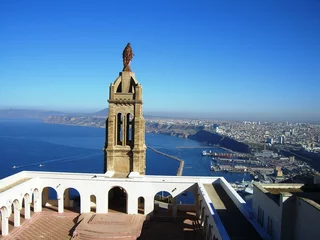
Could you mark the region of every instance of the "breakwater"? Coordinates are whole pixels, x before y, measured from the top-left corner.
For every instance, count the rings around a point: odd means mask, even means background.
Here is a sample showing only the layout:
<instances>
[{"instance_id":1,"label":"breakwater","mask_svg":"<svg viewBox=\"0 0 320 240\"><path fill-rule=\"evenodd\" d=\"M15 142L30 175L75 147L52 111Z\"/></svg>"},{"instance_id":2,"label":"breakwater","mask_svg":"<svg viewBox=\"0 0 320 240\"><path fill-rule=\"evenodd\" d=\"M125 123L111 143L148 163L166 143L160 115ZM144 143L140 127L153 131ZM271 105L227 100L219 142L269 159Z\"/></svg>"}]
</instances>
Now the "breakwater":
<instances>
[{"instance_id":1,"label":"breakwater","mask_svg":"<svg viewBox=\"0 0 320 240\"><path fill-rule=\"evenodd\" d=\"M178 158L162 152L153 148L149 146L146 147L154 152L167 157L177 161L179 162L179 165L176 176L182 176L184 165L184 161Z\"/></svg>"}]
</instances>

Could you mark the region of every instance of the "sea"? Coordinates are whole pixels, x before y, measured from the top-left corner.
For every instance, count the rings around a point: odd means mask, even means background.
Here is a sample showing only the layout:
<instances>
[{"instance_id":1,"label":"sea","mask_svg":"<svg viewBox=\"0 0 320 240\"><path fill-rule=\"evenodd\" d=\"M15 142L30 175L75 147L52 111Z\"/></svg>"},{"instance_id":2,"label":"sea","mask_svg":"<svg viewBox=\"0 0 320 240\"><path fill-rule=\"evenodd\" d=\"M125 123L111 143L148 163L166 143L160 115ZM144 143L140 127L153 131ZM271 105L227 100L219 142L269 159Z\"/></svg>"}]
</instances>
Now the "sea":
<instances>
[{"instance_id":1,"label":"sea","mask_svg":"<svg viewBox=\"0 0 320 240\"><path fill-rule=\"evenodd\" d=\"M0 119L0 179L22 171L44 171L67 172L90 173L103 173L103 149L105 141L105 129L97 128L52 124L44 123L38 120L14 119ZM225 150L218 147L213 148L193 140L152 133L146 133L146 145L185 161L183 173L184 176L223 176L228 182L243 181L241 180L250 181L252 179L249 173L239 173L217 172L210 171L210 167L211 157L201 155L202 150L213 150L219 152L224 152ZM177 161L147 149L146 158L146 174L151 175L176 175L179 164Z\"/></svg>"}]
</instances>

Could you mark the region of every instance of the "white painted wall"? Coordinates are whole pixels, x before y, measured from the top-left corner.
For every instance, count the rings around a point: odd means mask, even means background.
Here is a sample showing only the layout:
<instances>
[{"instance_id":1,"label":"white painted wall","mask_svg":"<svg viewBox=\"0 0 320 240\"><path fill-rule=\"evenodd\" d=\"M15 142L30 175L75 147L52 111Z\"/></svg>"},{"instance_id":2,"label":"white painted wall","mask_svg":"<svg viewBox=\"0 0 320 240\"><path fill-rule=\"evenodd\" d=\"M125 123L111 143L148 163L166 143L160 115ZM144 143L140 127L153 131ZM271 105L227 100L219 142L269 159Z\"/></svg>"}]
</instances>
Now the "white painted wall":
<instances>
[{"instance_id":1,"label":"white painted wall","mask_svg":"<svg viewBox=\"0 0 320 240\"><path fill-rule=\"evenodd\" d=\"M294 239L298 240L302 240L309 239L311 240L320 238L320 209L311 204L307 201L303 200L305 199L298 198L296 204L296 217L295 228L293 229L294 233Z\"/></svg>"},{"instance_id":2,"label":"white painted wall","mask_svg":"<svg viewBox=\"0 0 320 240\"><path fill-rule=\"evenodd\" d=\"M36 199L35 210L42 211L42 192L44 188L49 187L53 188L57 193L59 213L64 211L64 193L67 188L74 188L80 193L81 213L89 213L91 204L90 199L91 194L96 196L96 213L108 213L108 191L114 187L122 187L127 193L127 214L138 214L138 197L144 197L145 203L145 215L152 213L154 208L154 198L157 193L161 191L169 192L174 198L186 190L198 192L202 203L203 213L207 217L204 229L209 233L210 226L212 234L211 238L215 237L219 239L229 239L227 234L210 200L206 195L202 184L211 183L218 180L218 177L187 177L165 176L139 176L122 179L111 178L101 174L58 173L50 172L21 172L7 178L0 180L0 189L9 188L0 193L0 207L2 214L9 216L12 203L16 201L17 210L21 210L23 197L28 196L31 198L34 191L38 192ZM16 222L19 223L20 217L16 216ZM22 179L26 180L18 184L16 182ZM5 221L4 226L6 229Z\"/></svg>"},{"instance_id":3,"label":"white painted wall","mask_svg":"<svg viewBox=\"0 0 320 240\"><path fill-rule=\"evenodd\" d=\"M250 209L246 203L242 198L232 187L224 178L220 178L218 181L225 191L235 204L242 214L246 217L247 221L251 223L255 229L263 239L269 239L269 237L261 226L261 225L257 223L256 219L254 219L254 210Z\"/></svg>"},{"instance_id":4,"label":"white painted wall","mask_svg":"<svg viewBox=\"0 0 320 240\"><path fill-rule=\"evenodd\" d=\"M273 220L273 238L271 239L280 240L281 238L281 229L282 213L282 209L281 205L279 205L274 201L267 196L267 195L254 185L253 186L253 195L252 208L254 212L255 219L257 222L258 218L258 207L260 206L261 209L264 210L264 224L263 228L265 232L267 232L268 216L272 218Z\"/></svg>"}]
</instances>

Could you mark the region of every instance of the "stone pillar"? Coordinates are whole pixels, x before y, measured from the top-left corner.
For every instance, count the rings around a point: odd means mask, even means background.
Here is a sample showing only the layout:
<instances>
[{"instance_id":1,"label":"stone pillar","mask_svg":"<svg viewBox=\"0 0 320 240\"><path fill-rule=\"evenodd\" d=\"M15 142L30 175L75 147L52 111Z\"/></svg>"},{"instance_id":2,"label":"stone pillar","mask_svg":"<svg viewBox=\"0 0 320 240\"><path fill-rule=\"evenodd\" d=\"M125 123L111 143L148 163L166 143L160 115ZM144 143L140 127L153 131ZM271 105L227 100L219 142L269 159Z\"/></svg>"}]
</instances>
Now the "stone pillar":
<instances>
[{"instance_id":1,"label":"stone pillar","mask_svg":"<svg viewBox=\"0 0 320 240\"><path fill-rule=\"evenodd\" d=\"M97 195L96 196L96 213L108 213L108 194L107 197L104 197Z\"/></svg>"},{"instance_id":2,"label":"stone pillar","mask_svg":"<svg viewBox=\"0 0 320 240\"><path fill-rule=\"evenodd\" d=\"M34 200L33 204L34 208L34 212L41 212L42 210L42 197L38 195L34 195L34 199L33 202Z\"/></svg>"},{"instance_id":3,"label":"stone pillar","mask_svg":"<svg viewBox=\"0 0 320 240\"><path fill-rule=\"evenodd\" d=\"M203 225L203 233L204 239L207 239L207 235L208 221L208 217L210 216L206 215L205 214Z\"/></svg>"},{"instance_id":4,"label":"stone pillar","mask_svg":"<svg viewBox=\"0 0 320 240\"><path fill-rule=\"evenodd\" d=\"M172 199L172 217L175 218L177 217L177 197L176 197Z\"/></svg>"},{"instance_id":5,"label":"stone pillar","mask_svg":"<svg viewBox=\"0 0 320 240\"><path fill-rule=\"evenodd\" d=\"M201 207L200 221L201 225L202 226L203 226L204 218L205 211L204 213L204 211L205 207Z\"/></svg>"},{"instance_id":6,"label":"stone pillar","mask_svg":"<svg viewBox=\"0 0 320 240\"><path fill-rule=\"evenodd\" d=\"M136 197L132 197L127 194L127 214L138 214L138 199Z\"/></svg>"},{"instance_id":7,"label":"stone pillar","mask_svg":"<svg viewBox=\"0 0 320 240\"><path fill-rule=\"evenodd\" d=\"M66 189L64 192L64 207L68 208L69 206L70 208L70 189Z\"/></svg>"},{"instance_id":8,"label":"stone pillar","mask_svg":"<svg viewBox=\"0 0 320 240\"><path fill-rule=\"evenodd\" d=\"M145 200L145 213L143 214L147 215L150 214L148 215L153 216L154 206L154 198L152 197L147 197L146 195Z\"/></svg>"},{"instance_id":9,"label":"stone pillar","mask_svg":"<svg viewBox=\"0 0 320 240\"><path fill-rule=\"evenodd\" d=\"M91 205L90 196L86 196L88 197L83 197L81 198L80 196L80 211L81 215L83 213L90 213L91 208L90 207Z\"/></svg>"},{"instance_id":10,"label":"stone pillar","mask_svg":"<svg viewBox=\"0 0 320 240\"><path fill-rule=\"evenodd\" d=\"M1 213L1 222L2 236L7 236L9 233L9 228L8 219L8 215L7 217L4 211L2 212Z\"/></svg>"},{"instance_id":11,"label":"stone pillar","mask_svg":"<svg viewBox=\"0 0 320 240\"><path fill-rule=\"evenodd\" d=\"M200 211L201 207L200 200L200 194L196 194L195 203L196 218L199 219L200 217Z\"/></svg>"},{"instance_id":12,"label":"stone pillar","mask_svg":"<svg viewBox=\"0 0 320 240\"><path fill-rule=\"evenodd\" d=\"M58 213L63 213L64 211L64 201L63 197L58 197Z\"/></svg>"},{"instance_id":13,"label":"stone pillar","mask_svg":"<svg viewBox=\"0 0 320 240\"><path fill-rule=\"evenodd\" d=\"M25 201L25 206L24 211L25 219L30 219L30 205L29 201L27 201L29 202Z\"/></svg>"},{"instance_id":14,"label":"stone pillar","mask_svg":"<svg viewBox=\"0 0 320 240\"><path fill-rule=\"evenodd\" d=\"M45 206L49 199L49 188L44 188L42 192L42 202L43 206Z\"/></svg>"},{"instance_id":15,"label":"stone pillar","mask_svg":"<svg viewBox=\"0 0 320 240\"><path fill-rule=\"evenodd\" d=\"M15 227L19 227L20 225L20 210L18 206L14 206L14 225Z\"/></svg>"}]
</instances>

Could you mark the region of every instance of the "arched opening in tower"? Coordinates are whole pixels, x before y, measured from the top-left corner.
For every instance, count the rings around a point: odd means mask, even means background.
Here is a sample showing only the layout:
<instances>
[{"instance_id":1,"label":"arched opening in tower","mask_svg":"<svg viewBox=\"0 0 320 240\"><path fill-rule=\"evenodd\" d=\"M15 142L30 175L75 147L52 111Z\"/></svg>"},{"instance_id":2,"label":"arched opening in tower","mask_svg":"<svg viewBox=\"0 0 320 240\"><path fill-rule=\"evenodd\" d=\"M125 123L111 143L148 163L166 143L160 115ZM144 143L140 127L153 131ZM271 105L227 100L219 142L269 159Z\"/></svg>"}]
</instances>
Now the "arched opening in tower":
<instances>
[{"instance_id":1,"label":"arched opening in tower","mask_svg":"<svg viewBox=\"0 0 320 240\"><path fill-rule=\"evenodd\" d=\"M145 212L145 201L144 197L139 197L138 200L138 213L140 214L144 214Z\"/></svg>"},{"instance_id":2,"label":"arched opening in tower","mask_svg":"<svg viewBox=\"0 0 320 240\"><path fill-rule=\"evenodd\" d=\"M45 209L50 210L58 212L58 202L57 193L55 189L51 187L44 187L42 191L42 207L47 208Z\"/></svg>"},{"instance_id":3,"label":"arched opening in tower","mask_svg":"<svg viewBox=\"0 0 320 240\"><path fill-rule=\"evenodd\" d=\"M169 192L165 191L159 191L154 197L154 215L157 216L171 216L172 210L172 196Z\"/></svg>"},{"instance_id":4,"label":"arched opening in tower","mask_svg":"<svg viewBox=\"0 0 320 240\"><path fill-rule=\"evenodd\" d=\"M117 116L117 142L116 140L117 144L118 145L122 145L122 136L123 128L122 113L118 113Z\"/></svg>"},{"instance_id":5,"label":"arched opening in tower","mask_svg":"<svg viewBox=\"0 0 320 240\"><path fill-rule=\"evenodd\" d=\"M96 196L95 195L91 195L90 198L90 211L92 212L96 212Z\"/></svg>"},{"instance_id":6,"label":"arched opening in tower","mask_svg":"<svg viewBox=\"0 0 320 240\"><path fill-rule=\"evenodd\" d=\"M113 211L127 213L127 193L125 189L121 187L114 187L110 189L108 193L108 207L109 211Z\"/></svg>"},{"instance_id":7,"label":"arched opening in tower","mask_svg":"<svg viewBox=\"0 0 320 240\"><path fill-rule=\"evenodd\" d=\"M133 115L129 113L128 113L126 117L127 117L126 121L127 125L126 134L127 132L126 137L126 145L132 145L133 141L132 143L133 137Z\"/></svg>"},{"instance_id":8,"label":"arched opening in tower","mask_svg":"<svg viewBox=\"0 0 320 240\"><path fill-rule=\"evenodd\" d=\"M73 188L66 188L64 192L64 209L75 212L80 213L81 199L81 197L78 191L79 190L77 190Z\"/></svg>"}]
</instances>

